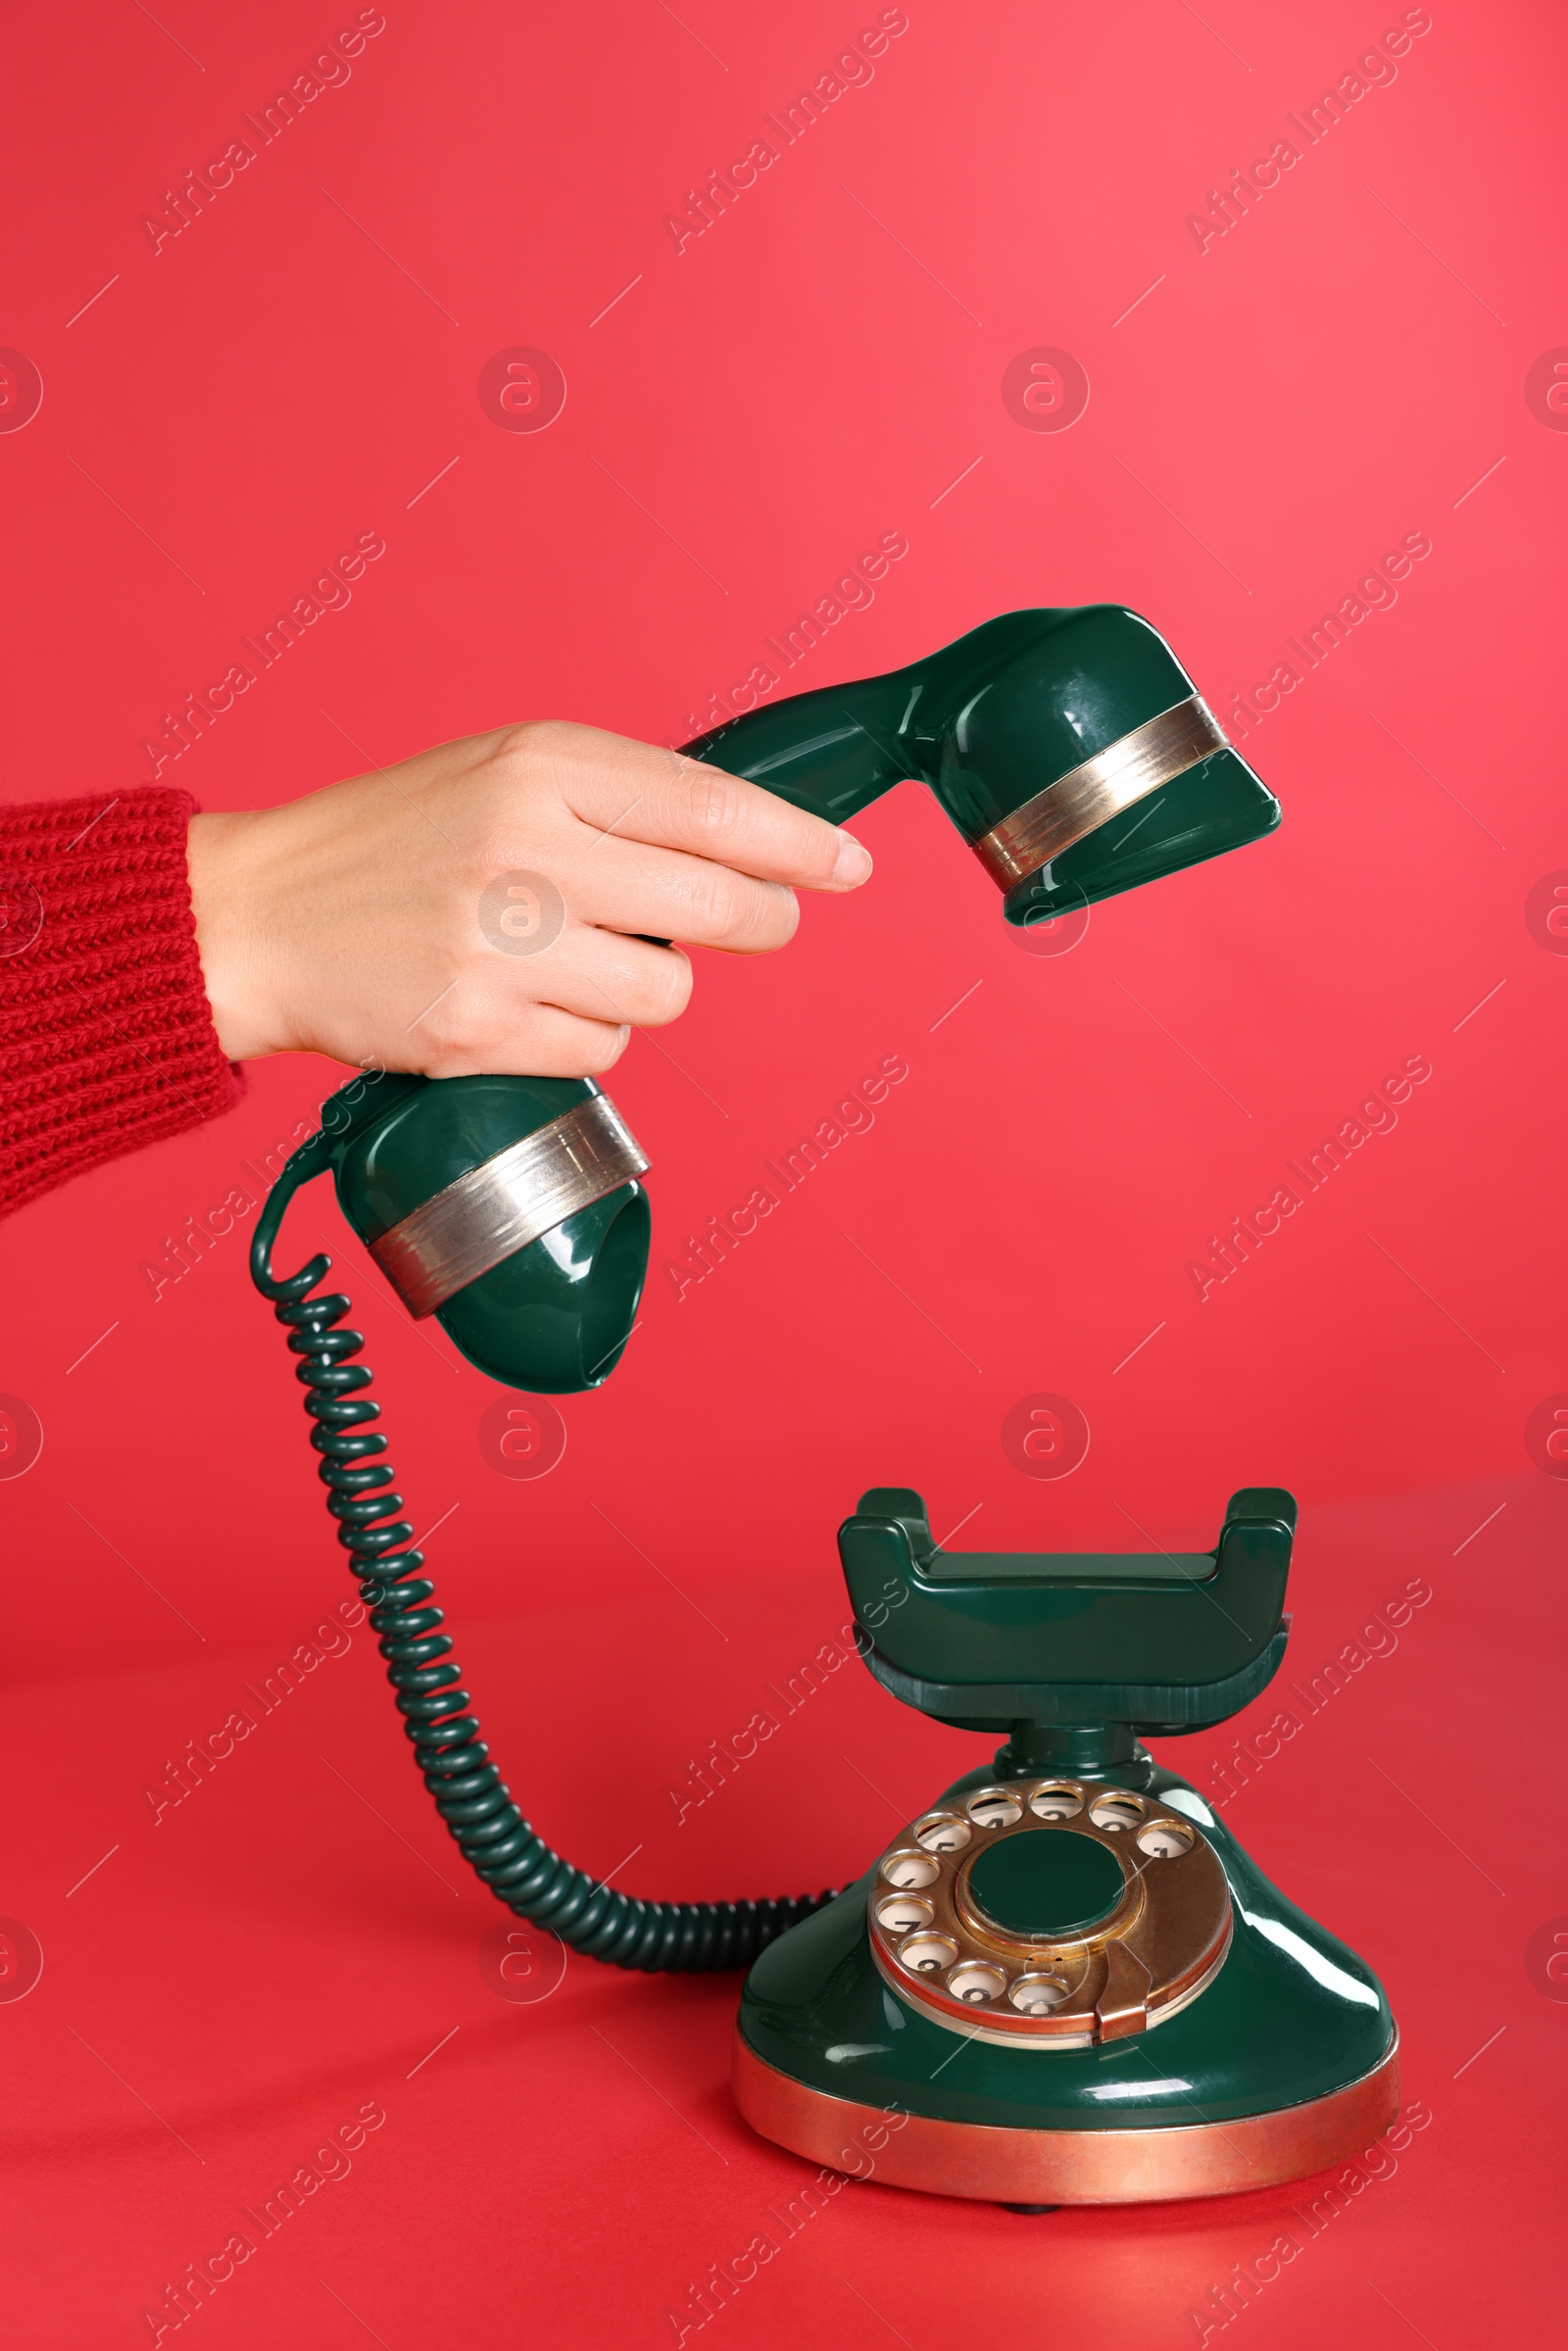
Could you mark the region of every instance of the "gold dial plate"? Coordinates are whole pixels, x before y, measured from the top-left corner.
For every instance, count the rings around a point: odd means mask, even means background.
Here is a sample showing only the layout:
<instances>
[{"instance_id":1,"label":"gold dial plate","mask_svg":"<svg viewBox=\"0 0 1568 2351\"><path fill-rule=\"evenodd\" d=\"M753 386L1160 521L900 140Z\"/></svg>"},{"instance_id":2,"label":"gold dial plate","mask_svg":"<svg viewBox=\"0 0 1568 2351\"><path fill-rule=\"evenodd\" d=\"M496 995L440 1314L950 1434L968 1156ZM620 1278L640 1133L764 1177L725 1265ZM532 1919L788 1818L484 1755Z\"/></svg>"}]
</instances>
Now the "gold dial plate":
<instances>
[{"instance_id":1,"label":"gold dial plate","mask_svg":"<svg viewBox=\"0 0 1568 2351\"><path fill-rule=\"evenodd\" d=\"M1056 1778L987 1785L911 1822L879 1862L868 1905L868 1929L876 1966L901 1999L949 2029L988 2040L1043 2048L1078 2047L1150 2030L1199 1994L1218 1971L1229 1945L1232 1918L1228 1884L1218 1854L1193 1823L1158 1798L1102 1783ZM973 1891L975 1863L1002 1842L1023 1837L1087 1837L1111 1852L1122 1872L1121 1894L1094 1924L1057 1934L1023 1934L992 1919Z\"/></svg>"}]
</instances>

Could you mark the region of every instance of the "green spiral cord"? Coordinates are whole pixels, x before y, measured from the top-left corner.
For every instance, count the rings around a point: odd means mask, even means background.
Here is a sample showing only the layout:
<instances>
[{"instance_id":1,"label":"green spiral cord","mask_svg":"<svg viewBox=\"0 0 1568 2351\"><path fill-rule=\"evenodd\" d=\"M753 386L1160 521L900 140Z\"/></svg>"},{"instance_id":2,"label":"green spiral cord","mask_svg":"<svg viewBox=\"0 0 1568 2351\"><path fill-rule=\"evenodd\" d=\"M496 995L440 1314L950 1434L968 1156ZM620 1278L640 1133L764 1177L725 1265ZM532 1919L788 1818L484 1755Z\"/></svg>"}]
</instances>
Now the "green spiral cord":
<instances>
[{"instance_id":1,"label":"green spiral cord","mask_svg":"<svg viewBox=\"0 0 1568 2351\"><path fill-rule=\"evenodd\" d=\"M343 1294L314 1295L330 1268L330 1257L318 1254L292 1278L273 1277L268 1259L283 1207L298 1182L318 1171L305 1146L272 1195L253 1242L252 1276L288 1334L322 1482L341 1544L348 1550L419 1771L449 1831L468 1863L503 1904L591 1957L631 1970L699 1972L747 1967L769 1942L833 1898L833 1893L725 1902L654 1902L612 1889L554 1852L523 1817L489 1753L427 1577L385 1455L388 1440L367 1427L381 1411L366 1395L373 1375L357 1357L365 1345L362 1333L340 1327L352 1307Z\"/></svg>"}]
</instances>

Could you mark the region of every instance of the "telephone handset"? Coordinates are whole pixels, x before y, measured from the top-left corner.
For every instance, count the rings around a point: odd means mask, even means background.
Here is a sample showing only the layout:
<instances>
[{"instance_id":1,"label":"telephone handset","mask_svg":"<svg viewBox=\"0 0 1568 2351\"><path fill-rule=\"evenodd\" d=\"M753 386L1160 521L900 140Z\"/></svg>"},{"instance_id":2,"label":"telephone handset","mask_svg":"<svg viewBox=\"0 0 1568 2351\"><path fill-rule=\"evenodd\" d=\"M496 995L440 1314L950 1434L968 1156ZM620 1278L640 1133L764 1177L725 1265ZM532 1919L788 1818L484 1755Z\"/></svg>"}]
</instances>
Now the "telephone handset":
<instances>
[{"instance_id":1,"label":"telephone handset","mask_svg":"<svg viewBox=\"0 0 1568 2351\"><path fill-rule=\"evenodd\" d=\"M959 1728L1007 1733L1004 1746L904 1830L858 1885L838 1892L733 1902L658 1902L614 1891L556 1854L527 1823L490 1757L388 1461L346 1296L321 1293L329 1256L278 1277L270 1262L286 1206L301 1184L331 1171L345 1215L413 1314L436 1316L468 1359L504 1384L556 1394L599 1386L619 1359L635 1321L650 1247L645 1156L607 1096L587 1080L357 1078L323 1106L321 1129L288 1160L253 1235L252 1275L288 1336L329 1510L368 1609L416 1764L460 1850L502 1902L587 1955L643 1971L750 1967L736 2037L735 2094L758 2130L820 2162L849 2165L851 2140L903 2119L879 2172L891 2181L1040 2209L1047 2204L1223 2192L1299 2176L1375 2137L1396 2099L1396 2037L1385 1997L1363 1964L1267 1886L1197 1792L1152 1761L1138 1735L1208 1727L1255 1696L1280 1663L1295 1504L1277 1489L1236 1495L1214 1554L1002 1558L938 1552L912 1490L875 1489L839 1536L863 1658L893 1695ZM927 782L1001 888L1009 921L1043 920L1261 836L1278 822L1278 806L1226 742L1161 638L1133 612L1106 606L1004 614L908 669L761 707L687 749L838 821L908 775ZM1126 2060L1157 2027L1163 2053L1154 2074Z\"/></svg>"},{"instance_id":2,"label":"telephone handset","mask_svg":"<svg viewBox=\"0 0 1568 2351\"><path fill-rule=\"evenodd\" d=\"M760 706L687 745L688 752L839 823L908 776L925 781L1004 895L1004 913L1015 925L1044 921L1259 838L1279 823L1279 804L1230 746L1168 647L1148 622L1122 607L1107 605L1005 613L908 667ZM321 1132L291 1158L258 1231L255 1263L264 1267L287 1199L299 1184L331 1167L343 1210L414 1315L435 1314L464 1353L491 1377L533 1392L560 1393L600 1386L618 1359L635 1321L648 1256L647 1160L609 1099L593 1083L495 1076L434 1081L392 1076L353 1084L327 1105Z\"/></svg>"}]
</instances>

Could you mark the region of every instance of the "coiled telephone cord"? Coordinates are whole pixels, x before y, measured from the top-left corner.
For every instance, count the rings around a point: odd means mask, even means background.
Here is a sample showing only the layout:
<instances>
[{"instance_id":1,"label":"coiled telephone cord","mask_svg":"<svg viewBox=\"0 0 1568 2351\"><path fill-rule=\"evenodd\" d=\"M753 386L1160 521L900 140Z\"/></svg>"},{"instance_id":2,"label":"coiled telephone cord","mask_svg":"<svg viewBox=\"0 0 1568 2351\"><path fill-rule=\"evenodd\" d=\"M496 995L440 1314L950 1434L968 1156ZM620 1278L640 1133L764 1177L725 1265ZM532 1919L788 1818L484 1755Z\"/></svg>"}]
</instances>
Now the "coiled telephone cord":
<instances>
[{"instance_id":1,"label":"coiled telephone cord","mask_svg":"<svg viewBox=\"0 0 1568 2351\"><path fill-rule=\"evenodd\" d=\"M419 1772L460 1851L502 1903L587 1955L631 1970L699 1972L747 1967L769 1942L833 1898L833 1888L814 1895L721 1902L665 1902L633 1897L596 1881L554 1851L522 1816L489 1753L429 1580L394 1482L385 1437L368 1429L381 1409L366 1396L373 1375L358 1358L365 1343L360 1332L340 1327L352 1307L343 1294L315 1295L332 1262L322 1253L290 1278L256 1273L296 1356L328 1506L353 1564Z\"/></svg>"}]
</instances>

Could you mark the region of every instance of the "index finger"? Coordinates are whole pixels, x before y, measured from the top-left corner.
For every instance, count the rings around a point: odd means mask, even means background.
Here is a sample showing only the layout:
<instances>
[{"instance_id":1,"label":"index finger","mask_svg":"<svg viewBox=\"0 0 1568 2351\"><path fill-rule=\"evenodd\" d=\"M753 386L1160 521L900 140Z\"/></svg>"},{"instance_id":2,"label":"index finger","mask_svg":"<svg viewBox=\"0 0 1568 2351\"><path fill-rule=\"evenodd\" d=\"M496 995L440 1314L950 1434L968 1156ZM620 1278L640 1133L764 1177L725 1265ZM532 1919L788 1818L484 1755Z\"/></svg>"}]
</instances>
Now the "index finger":
<instances>
[{"instance_id":1,"label":"index finger","mask_svg":"<svg viewBox=\"0 0 1568 2351\"><path fill-rule=\"evenodd\" d=\"M625 742L620 749L634 757L613 759L574 777L568 801L580 819L627 840L687 852L760 879L823 891L845 891L859 886L871 872L871 857L855 836L753 783L675 752Z\"/></svg>"}]
</instances>

